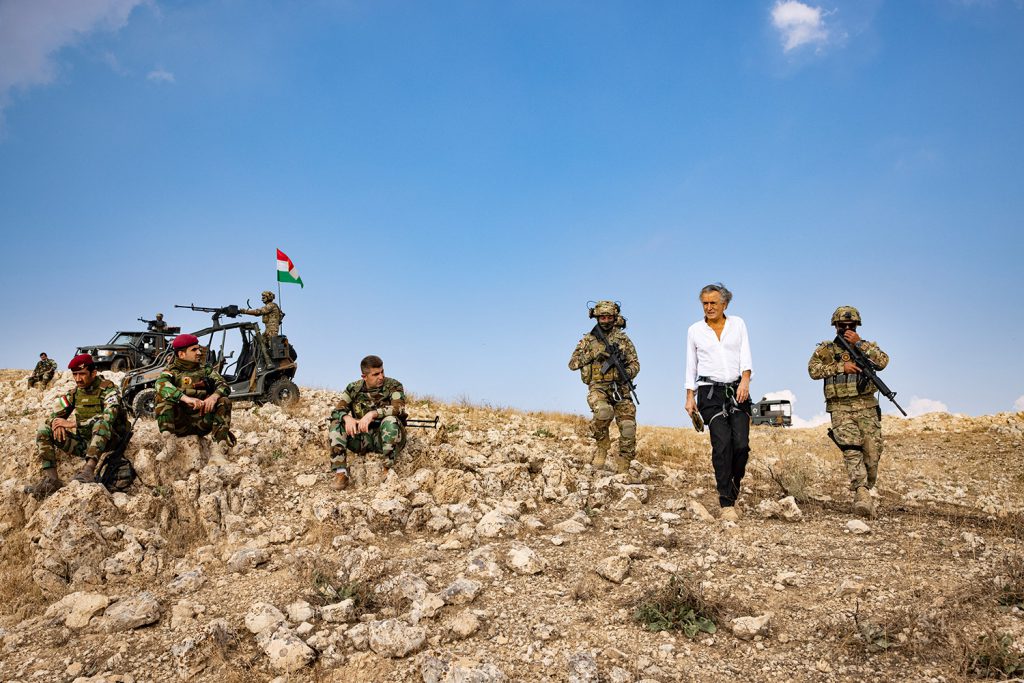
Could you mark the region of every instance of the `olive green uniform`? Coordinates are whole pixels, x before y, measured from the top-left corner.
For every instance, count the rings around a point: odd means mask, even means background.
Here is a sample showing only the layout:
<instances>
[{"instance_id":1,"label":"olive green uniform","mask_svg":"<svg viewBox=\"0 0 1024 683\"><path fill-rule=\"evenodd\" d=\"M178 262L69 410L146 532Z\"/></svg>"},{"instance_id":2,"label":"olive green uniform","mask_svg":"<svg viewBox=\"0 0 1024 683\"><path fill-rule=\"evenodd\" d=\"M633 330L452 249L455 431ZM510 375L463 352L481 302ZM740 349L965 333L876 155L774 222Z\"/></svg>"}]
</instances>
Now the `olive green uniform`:
<instances>
[{"instance_id":1,"label":"olive green uniform","mask_svg":"<svg viewBox=\"0 0 1024 683\"><path fill-rule=\"evenodd\" d=\"M329 437L331 449L331 466L334 471L347 471L347 452L360 453L376 452L382 454L390 463L394 461L405 442L404 426L406 397L402 383L390 377L385 377L382 386L376 389L367 389L365 381L360 380L350 383L342 394L330 418ZM368 432L350 436L345 432L344 418L347 414L357 421L372 411L377 411L377 417L371 424Z\"/></svg>"},{"instance_id":2,"label":"olive green uniform","mask_svg":"<svg viewBox=\"0 0 1024 683\"><path fill-rule=\"evenodd\" d=\"M49 358L39 360L28 380L29 387L33 387L37 384L41 384L44 389L54 376L57 366L56 362Z\"/></svg>"},{"instance_id":3,"label":"olive green uniform","mask_svg":"<svg viewBox=\"0 0 1024 683\"><path fill-rule=\"evenodd\" d=\"M54 409L49 415L44 426L37 431L36 444L42 469L48 469L56 466L56 451L60 450L78 457L99 459L102 454L115 447L127 432L127 419L121 403L121 396L113 382L98 375L86 388L75 388L59 398ZM65 431L65 437L59 440L53 435L52 421L57 418L68 418L74 412L76 427L74 431Z\"/></svg>"},{"instance_id":4,"label":"olive green uniform","mask_svg":"<svg viewBox=\"0 0 1024 683\"><path fill-rule=\"evenodd\" d=\"M209 366L175 357L157 378L155 386L156 395L155 415L160 432L181 436L195 435L202 436L210 434L216 442L233 441L230 431L231 415L230 387L219 373ZM202 415L181 400L183 396L203 400L212 395L217 395L218 399L213 410Z\"/></svg>"}]
</instances>

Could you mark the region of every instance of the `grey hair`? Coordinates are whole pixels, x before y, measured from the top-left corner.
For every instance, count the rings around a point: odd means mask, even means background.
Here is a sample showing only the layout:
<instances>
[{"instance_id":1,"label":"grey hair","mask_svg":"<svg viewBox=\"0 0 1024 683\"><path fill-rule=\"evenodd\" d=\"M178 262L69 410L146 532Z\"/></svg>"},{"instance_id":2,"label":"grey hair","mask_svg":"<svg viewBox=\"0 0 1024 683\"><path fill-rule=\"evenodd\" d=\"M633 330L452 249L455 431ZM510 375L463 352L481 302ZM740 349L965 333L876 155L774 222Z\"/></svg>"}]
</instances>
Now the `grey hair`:
<instances>
[{"instance_id":1,"label":"grey hair","mask_svg":"<svg viewBox=\"0 0 1024 683\"><path fill-rule=\"evenodd\" d=\"M719 293L724 304L730 304L732 297L732 292L725 287L720 281L716 283L708 284L701 289L698 300L706 293L715 292Z\"/></svg>"}]
</instances>

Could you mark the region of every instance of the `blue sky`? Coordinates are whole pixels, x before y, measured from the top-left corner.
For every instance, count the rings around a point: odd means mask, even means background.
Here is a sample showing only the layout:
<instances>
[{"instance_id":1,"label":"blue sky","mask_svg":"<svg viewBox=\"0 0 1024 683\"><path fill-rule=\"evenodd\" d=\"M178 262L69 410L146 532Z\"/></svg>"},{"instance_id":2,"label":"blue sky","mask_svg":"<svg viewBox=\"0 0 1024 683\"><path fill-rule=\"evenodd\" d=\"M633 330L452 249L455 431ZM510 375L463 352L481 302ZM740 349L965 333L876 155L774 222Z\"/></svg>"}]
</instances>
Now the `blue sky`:
<instances>
[{"instance_id":1,"label":"blue sky","mask_svg":"<svg viewBox=\"0 0 1024 683\"><path fill-rule=\"evenodd\" d=\"M639 421L650 424L681 425L685 329L701 315L696 293L707 282L723 281L736 295L728 312L746 319L754 353L753 394L790 391L801 420L821 419L821 390L806 374L806 363L837 304L858 305L866 321L861 331L893 357L884 376L905 407L979 414L1024 408L1021 238L1024 204L1024 7L1020 1L660 2L330 2L74 0L0 0L0 224L8 256L2 279L9 336L0 347L0 366L30 367L41 349L65 363L77 345L101 340L158 310L186 328L202 327L205 317L172 309L173 303L239 304L274 286L274 249L289 253L307 286L284 288L285 330L300 353L300 384L338 388L357 376L360 357L375 352L411 392L523 408L586 412L584 387L565 365L578 339L589 327L585 302L608 297L621 301L641 359Z\"/></svg>"}]
</instances>

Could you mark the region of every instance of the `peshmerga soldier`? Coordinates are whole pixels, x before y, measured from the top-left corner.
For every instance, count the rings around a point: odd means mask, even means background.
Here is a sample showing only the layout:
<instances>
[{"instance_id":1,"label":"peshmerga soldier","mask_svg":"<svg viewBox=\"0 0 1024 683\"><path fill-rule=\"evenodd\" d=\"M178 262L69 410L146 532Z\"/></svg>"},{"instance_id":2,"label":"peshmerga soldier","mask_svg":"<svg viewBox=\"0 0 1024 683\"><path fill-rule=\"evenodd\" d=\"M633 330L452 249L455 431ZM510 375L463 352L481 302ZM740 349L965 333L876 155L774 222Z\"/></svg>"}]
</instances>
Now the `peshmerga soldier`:
<instances>
[{"instance_id":1,"label":"peshmerga soldier","mask_svg":"<svg viewBox=\"0 0 1024 683\"><path fill-rule=\"evenodd\" d=\"M85 464L73 479L85 483L95 483L95 466L105 452L116 447L128 432L126 418L121 402L120 394L114 383L98 375L90 354L78 354L67 365L72 372L76 387L59 398L43 427L37 431L36 442L42 469L42 479L33 487L31 493L42 499L64 486L57 476L57 450L85 459Z\"/></svg>"},{"instance_id":2,"label":"peshmerga soldier","mask_svg":"<svg viewBox=\"0 0 1024 683\"><path fill-rule=\"evenodd\" d=\"M262 316L262 321L265 327L264 336L268 338L278 336L280 328L281 322L285 314L274 301L275 295L269 291L263 291L261 297L264 306L257 309L241 309L239 313L256 316Z\"/></svg>"},{"instance_id":3,"label":"peshmerga soldier","mask_svg":"<svg viewBox=\"0 0 1024 683\"><path fill-rule=\"evenodd\" d=\"M359 454L374 452L382 454L388 468L392 466L405 441L403 422L405 418L405 405L406 399L402 382L385 376L382 358L370 354L360 362L361 379L348 385L331 415L329 433L331 456L331 465L335 475L333 486L336 491L347 487L350 478L347 457L349 451Z\"/></svg>"},{"instance_id":4,"label":"peshmerga soldier","mask_svg":"<svg viewBox=\"0 0 1024 683\"><path fill-rule=\"evenodd\" d=\"M159 430L165 439L164 457L174 457L177 449L177 437L211 435L218 448L219 456L227 455L236 438L230 431L231 417L230 387L218 372L204 363L206 351L195 335L181 334L172 341L173 359L155 381L156 402L154 411Z\"/></svg>"},{"instance_id":5,"label":"peshmerga soldier","mask_svg":"<svg viewBox=\"0 0 1024 683\"><path fill-rule=\"evenodd\" d=\"M166 322L164 321L162 313L157 313L154 320L149 322L147 326L150 331L159 332L165 332L168 326Z\"/></svg>"},{"instance_id":6,"label":"peshmerga soldier","mask_svg":"<svg viewBox=\"0 0 1024 683\"><path fill-rule=\"evenodd\" d=\"M824 341L819 344L809 360L808 371L811 378L824 380L824 395L832 426L829 435L841 450L854 496L854 512L868 517L875 516L874 506L869 491L875 487L883 445L881 430L881 413L876 395L877 386L861 374L861 370L835 341ZM863 353L877 371L886 368L890 359L875 343L862 339L856 330L861 323L861 317L857 309L849 306L841 306L834 311L831 320L838 334Z\"/></svg>"},{"instance_id":7,"label":"peshmerga soldier","mask_svg":"<svg viewBox=\"0 0 1024 683\"><path fill-rule=\"evenodd\" d=\"M49 358L45 352L41 352L39 356L40 360L36 365L32 373L28 379L28 386L33 387L37 384L41 384L41 388L45 389L54 376L57 366L56 362Z\"/></svg>"},{"instance_id":8,"label":"peshmerga soldier","mask_svg":"<svg viewBox=\"0 0 1024 683\"><path fill-rule=\"evenodd\" d=\"M599 301L589 312L589 317L598 319L595 328L580 340L569 361L569 370L580 370L582 380L589 388L587 402L593 412L592 431L598 450L590 463L596 468L603 467L609 457L610 441L609 428L612 418L616 420L619 432L618 456L611 456L611 469L624 473L635 454L636 436L636 407L631 397L629 387L621 381L616 369L606 362L609 357L609 345L617 347L631 381L639 373L639 361L634 345L624 331L627 322L620 314L619 304L612 301ZM602 335L607 339L607 345L599 339Z\"/></svg>"}]
</instances>

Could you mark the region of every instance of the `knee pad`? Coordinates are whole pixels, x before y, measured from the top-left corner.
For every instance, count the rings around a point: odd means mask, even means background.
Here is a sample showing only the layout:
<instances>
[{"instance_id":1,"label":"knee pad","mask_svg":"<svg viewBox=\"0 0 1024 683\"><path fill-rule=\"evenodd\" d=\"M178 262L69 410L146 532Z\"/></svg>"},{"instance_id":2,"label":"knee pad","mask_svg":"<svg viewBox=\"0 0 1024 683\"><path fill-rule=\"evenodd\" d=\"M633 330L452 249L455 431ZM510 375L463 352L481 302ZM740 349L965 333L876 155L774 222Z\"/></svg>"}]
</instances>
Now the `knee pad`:
<instances>
[{"instance_id":1,"label":"knee pad","mask_svg":"<svg viewBox=\"0 0 1024 683\"><path fill-rule=\"evenodd\" d=\"M619 423L620 438L634 439L636 435L636 422L632 420L625 420Z\"/></svg>"},{"instance_id":2,"label":"knee pad","mask_svg":"<svg viewBox=\"0 0 1024 683\"><path fill-rule=\"evenodd\" d=\"M610 404L604 403L600 403L594 409L594 418L601 421L610 421L614 416L614 411Z\"/></svg>"}]
</instances>

